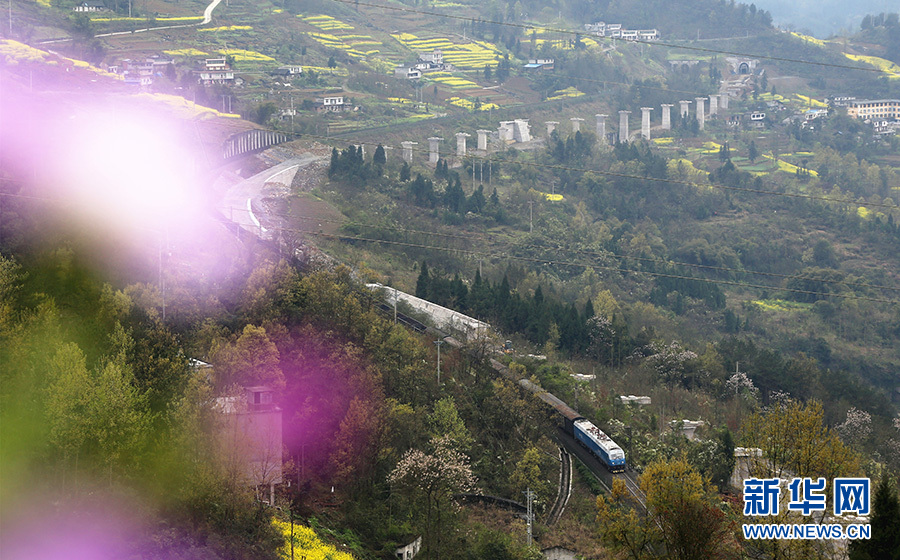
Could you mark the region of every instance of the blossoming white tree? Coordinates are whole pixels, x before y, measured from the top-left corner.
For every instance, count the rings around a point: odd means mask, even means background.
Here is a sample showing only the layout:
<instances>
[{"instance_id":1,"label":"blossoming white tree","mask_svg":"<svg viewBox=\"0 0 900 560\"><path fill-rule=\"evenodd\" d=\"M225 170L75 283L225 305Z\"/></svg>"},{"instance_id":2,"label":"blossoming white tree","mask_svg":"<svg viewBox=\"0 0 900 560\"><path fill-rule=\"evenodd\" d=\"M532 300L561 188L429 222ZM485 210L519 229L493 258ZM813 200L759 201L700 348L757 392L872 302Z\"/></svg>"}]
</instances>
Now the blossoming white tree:
<instances>
[{"instance_id":1,"label":"blossoming white tree","mask_svg":"<svg viewBox=\"0 0 900 560\"><path fill-rule=\"evenodd\" d=\"M403 493L410 499L413 511L420 511L424 508L424 547L439 554L439 540L441 531L435 531L441 524L441 520L454 494L473 491L476 481L466 455L456 449L454 442L448 435L430 440L431 454L418 449L407 450L389 477L390 484L397 490Z\"/></svg>"}]
</instances>

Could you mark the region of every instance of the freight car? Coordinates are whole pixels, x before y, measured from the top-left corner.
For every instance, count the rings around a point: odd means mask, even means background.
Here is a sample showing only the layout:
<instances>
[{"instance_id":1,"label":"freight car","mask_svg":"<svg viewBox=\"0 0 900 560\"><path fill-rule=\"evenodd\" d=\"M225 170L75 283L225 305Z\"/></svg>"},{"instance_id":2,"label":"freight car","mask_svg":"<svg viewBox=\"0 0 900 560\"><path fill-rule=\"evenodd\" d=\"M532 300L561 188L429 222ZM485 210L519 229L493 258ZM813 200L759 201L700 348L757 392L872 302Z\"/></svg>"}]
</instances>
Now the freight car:
<instances>
[{"instance_id":1,"label":"freight car","mask_svg":"<svg viewBox=\"0 0 900 560\"><path fill-rule=\"evenodd\" d=\"M489 358L489 362L492 368L505 377L516 383L546 403L560 414L564 421L565 431L602 462L610 472L623 472L627 466L623 450L606 434L553 394L527 379L519 379L511 373L509 369L495 358ZM421 329L433 336L437 336L450 346L457 349L462 349L465 345L457 339L437 329L427 328L416 321ZM511 342L507 342L499 351L505 353L506 348L511 348ZM463 317L479 324L488 325L459 314ZM382 287L379 285L367 285L371 287ZM397 314L398 320L401 314Z\"/></svg>"},{"instance_id":2,"label":"freight car","mask_svg":"<svg viewBox=\"0 0 900 560\"><path fill-rule=\"evenodd\" d=\"M558 412L564 419L565 431L601 461L610 472L623 472L626 468L626 462L623 450L606 434L557 397L527 379L518 380L519 385L531 392Z\"/></svg>"}]
</instances>

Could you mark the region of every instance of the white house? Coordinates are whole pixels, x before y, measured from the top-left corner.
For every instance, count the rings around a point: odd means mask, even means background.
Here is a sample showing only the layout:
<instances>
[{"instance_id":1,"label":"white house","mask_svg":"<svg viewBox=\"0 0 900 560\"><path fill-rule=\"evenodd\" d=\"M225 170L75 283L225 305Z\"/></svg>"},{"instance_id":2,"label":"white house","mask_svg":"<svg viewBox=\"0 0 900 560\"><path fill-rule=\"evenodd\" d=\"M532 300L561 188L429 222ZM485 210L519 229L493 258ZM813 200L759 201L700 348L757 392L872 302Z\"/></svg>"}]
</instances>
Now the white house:
<instances>
[{"instance_id":1,"label":"white house","mask_svg":"<svg viewBox=\"0 0 900 560\"><path fill-rule=\"evenodd\" d=\"M403 78L408 79L416 79L421 78L422 74L422 70L414 66L401 65L394 68L394 73L395 77Z\"/></svg>"},{"instance_id":2,"label":"white house","mask_svg":"<svg viewBox=\"0 0 900 560\"><path fill-rule=\"evenodd\" d=\"M287 76L291 76L298 75L302 74L302 66L298 65L284 65L272 71L272 74L276 75Z\"/></svg>"},{"instance_id":3,"label":"white house","mask_svg":"<svg viewBox=\"0 0 900 560\"><path fill-rule=\"evenodd\" d=\"M198 79L199 83L206 85L215 84L224 84L234 81L234 74L227 62L225 58L216 58L214 59L206 59L202 65L201 70L197 71Z\"/></svg>"},{"instance_id":4,"label":"white house","mask_svg":"<svg viewBox=\"0 0 900 560\"><path fill-rule=\"evenodd\" d=\"M347 111L352 108L350 104L345 102L345 98L342 96L327 96L320 98L316 98L317 105L316 110L319 111L336 112Z\"/></svg>"},{"instance_id":5,"label":"white house","mask_svg":"<svg viewBox=\"0 0 900 560\"><path fill-rule=\"evenodd\" d=\"M104 2L100 0L85 0L73 7L73 11L78 12L97 12L106 11L107 8Z\"/></svg>"}]
</instances>

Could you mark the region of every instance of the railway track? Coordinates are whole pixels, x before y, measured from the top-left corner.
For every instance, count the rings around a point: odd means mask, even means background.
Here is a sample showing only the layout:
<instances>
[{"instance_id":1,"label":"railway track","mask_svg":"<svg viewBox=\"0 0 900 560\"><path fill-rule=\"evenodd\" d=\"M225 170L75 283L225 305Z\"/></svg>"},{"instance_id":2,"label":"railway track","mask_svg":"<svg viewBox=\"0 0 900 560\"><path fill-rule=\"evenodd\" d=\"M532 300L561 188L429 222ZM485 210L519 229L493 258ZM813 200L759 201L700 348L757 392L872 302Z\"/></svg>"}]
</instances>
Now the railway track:
<instances>
[{"instance_id":1,"label":"railway track","mask_svg":"<svg viewBox=\"0 0 900 560\"><path fill-rule=\"evenodd\" d=\"M560 446L560 472L558 492L556 501L549 512L546 521L546 526L551 526L558 522L565 510L565 508L571 495L572 485L572 460L571 455L564 447Z\"/></svg>"},{"instance_id":2,"label":"railway track","mask_svg":"<svg viewBox=\"0 0 900 560\"><path fill-rule=\"evenodd\" d=\"M632 496L639 504L642 510L645 512L647 511L646 498L646 494L641 489L633 473L628 471L614 475L624 481L627 489Z\"/></svg>"},{"instance_id":3,"label":"railway track","mask_svg":"<svg viewBox=\"0 0 900 560\"><path fill-rule=\"evenodd\" d=\"M398 322L419 333L423 333L427 330L427 326L414 318L404 315L403 313L397 312L396 317ZM394 313L394 308L382 302L378 302L376 305L377 309L387 315L393 317Z\"/></svg>"}]
</instances>

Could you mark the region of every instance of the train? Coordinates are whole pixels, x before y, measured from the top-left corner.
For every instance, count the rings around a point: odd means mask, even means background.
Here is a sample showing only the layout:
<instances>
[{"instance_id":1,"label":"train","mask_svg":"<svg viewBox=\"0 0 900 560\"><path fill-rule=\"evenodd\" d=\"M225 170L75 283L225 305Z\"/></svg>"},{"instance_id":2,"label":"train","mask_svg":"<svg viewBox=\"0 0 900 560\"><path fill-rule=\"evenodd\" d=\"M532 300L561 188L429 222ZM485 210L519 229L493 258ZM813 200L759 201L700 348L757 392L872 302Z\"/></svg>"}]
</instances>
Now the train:
<instances>
[{"instance_id":1,"label":"train","mask_svg":"<svg viewBox=\"0 0 900 560\"><path fill-rule=\"evenodd\" d=\"M624 452L620 446L606 434L591 422L554 395L531 381L523 378L514 381L546 403L562 416L564 423L564 430L601 462L612 473L624 472L628 468ZM493 368L506 377L510 377L508 368L494 358L490 360Z\"/></svg>"},{"instance_id":2,"label":"train","mask_svg":"<svg viewBox=\"0 0 900 560\"><path fill-rule=\"evenodd\" d=\"M517 383L556 410L563 418L565 431L594 456L612 473L625 472L627 464L623 450L606 434L591 422L554 395L527 379L516 379L505 365L491 357L490 362L492 368L505 377ZM386 312L393 312L394 316L418 332L427 332L433 336L438 336L451 347L462 350L465 345L459 340L438 329L432 328L402 314L382 303L379 308ZM497 349L498 352L511 353L512 345L511 341L507 341L502 347ZM470 321L487 326L487 324L461 314L453 312ZM380 284L369 284L369 289L381 288ZM412 297L404 293L407 298Z\"/></svg>"}]
</instances>

